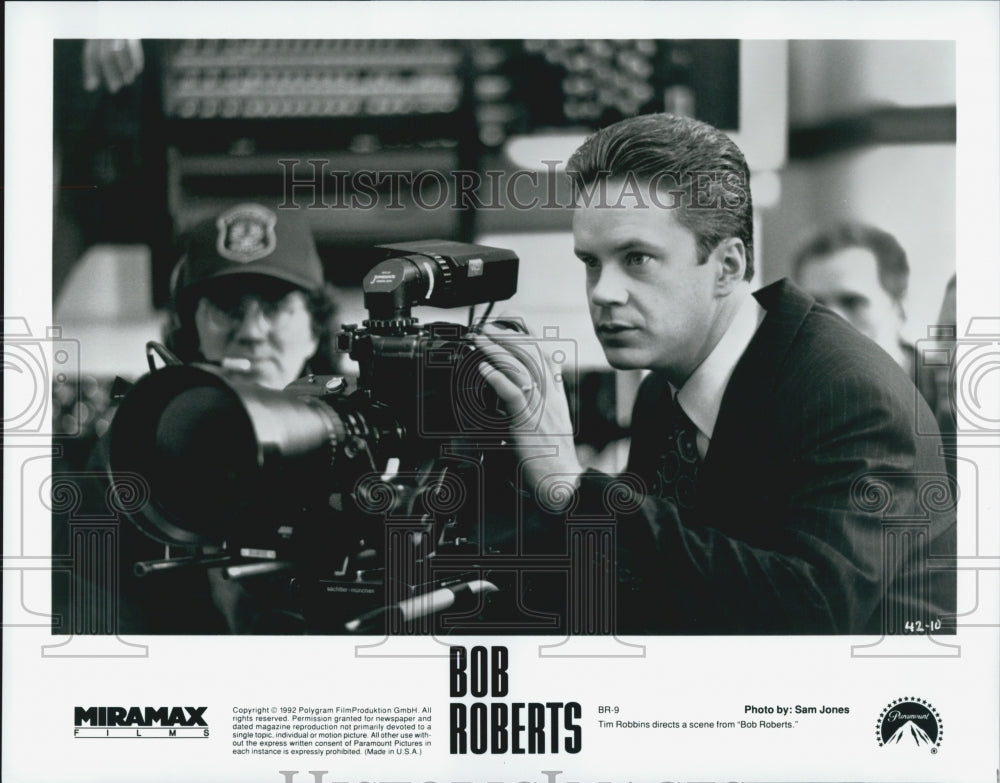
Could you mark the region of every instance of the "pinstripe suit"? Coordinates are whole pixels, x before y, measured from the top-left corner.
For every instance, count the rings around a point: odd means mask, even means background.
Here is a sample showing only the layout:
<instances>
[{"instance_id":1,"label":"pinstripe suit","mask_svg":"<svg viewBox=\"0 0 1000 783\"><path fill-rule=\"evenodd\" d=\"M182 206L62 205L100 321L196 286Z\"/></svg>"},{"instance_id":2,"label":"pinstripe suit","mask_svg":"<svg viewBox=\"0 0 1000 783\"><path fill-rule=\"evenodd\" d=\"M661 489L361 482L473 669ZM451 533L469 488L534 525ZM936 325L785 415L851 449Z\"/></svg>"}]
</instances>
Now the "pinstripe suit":
<instances>
[{"instance_id":1,"label":"pinstripe suit","mask_svg":"<svg viewBox=\"0 0 1000 783\"><path fill-rule=\"evenodd\" d=\"M952 500L939 493L947 478L937 437L918 436L914 424L917 408L925 405L909 379L885 352L785 279L754 294L767 314L730 378L699 480L693 517L682 523L672 502L646 496L636 511L616 514L619 576L618 629L624 632L660 633L819 634L896 632L907 621L929 622L953 612L955 572L926 570L926 556L954 553L954 512ZM633 437L627 472L650 486L655 469L658 444L672 424L662 420L670 387L655 373L643 381L633 414ZM611 478L591 471L584 475L576 513L597 513ZM935 582L925 591L922 579Z\"/></svg>"}]
</instances>

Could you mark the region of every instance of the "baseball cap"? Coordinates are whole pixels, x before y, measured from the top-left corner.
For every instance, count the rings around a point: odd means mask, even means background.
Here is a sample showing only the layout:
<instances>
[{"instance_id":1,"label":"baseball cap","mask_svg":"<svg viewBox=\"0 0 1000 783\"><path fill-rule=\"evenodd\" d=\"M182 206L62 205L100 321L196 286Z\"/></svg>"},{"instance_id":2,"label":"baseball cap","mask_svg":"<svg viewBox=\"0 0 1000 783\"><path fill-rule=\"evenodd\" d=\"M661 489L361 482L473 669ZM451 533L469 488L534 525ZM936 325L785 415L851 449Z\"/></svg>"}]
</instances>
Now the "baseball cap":
<instances>
[{"instance_id":1,"label":"baseball cap","mask_svg":"<svg viewBox=\"0 0 1000 783\"><path fill-rule=\"evenodd\" d=\"M223 279L241 275L253 275L277 279L309 291L321 288L324 280L323 270L312 235L304 219L296 212L272 209L256 203L244 203L226 210L216 217L200 222L190 232L185 253L175 272L172 289L176 298L188 300Z\"/></svg>"}]
</instances>

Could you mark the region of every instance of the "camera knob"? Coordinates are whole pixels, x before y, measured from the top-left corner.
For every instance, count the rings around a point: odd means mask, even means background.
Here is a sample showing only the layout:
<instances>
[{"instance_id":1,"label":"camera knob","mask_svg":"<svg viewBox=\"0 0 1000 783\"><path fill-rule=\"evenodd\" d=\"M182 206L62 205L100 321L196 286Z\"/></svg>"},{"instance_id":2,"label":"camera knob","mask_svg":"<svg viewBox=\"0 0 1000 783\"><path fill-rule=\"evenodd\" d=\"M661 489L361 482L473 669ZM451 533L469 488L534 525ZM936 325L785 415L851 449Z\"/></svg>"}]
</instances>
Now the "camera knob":
<instances>
[{"instance_id":1,"label":"camera knob","mask_svg":"<svg viewBox=\"0 0 1000 783\"><path fill-rule=\"evenodd\" d=\"M398 318L396 319L370 319L363 322L365 327L376 333L391 333L404 334L411 329L418 323L418 319L414 318Z\"/></svg>"},{"instance_id":2,"label":"camera knob","mask_svg":"<svg viewBox=\"0 0 1000 783\"><path fill-rule=\"evenodd\" d=\"M433 253L428 253L428 257L433 260L440 276L440 285L442 290L450 290L453 279L453 272L451 267L443 256Z\"/></svg>"}]
</instances>

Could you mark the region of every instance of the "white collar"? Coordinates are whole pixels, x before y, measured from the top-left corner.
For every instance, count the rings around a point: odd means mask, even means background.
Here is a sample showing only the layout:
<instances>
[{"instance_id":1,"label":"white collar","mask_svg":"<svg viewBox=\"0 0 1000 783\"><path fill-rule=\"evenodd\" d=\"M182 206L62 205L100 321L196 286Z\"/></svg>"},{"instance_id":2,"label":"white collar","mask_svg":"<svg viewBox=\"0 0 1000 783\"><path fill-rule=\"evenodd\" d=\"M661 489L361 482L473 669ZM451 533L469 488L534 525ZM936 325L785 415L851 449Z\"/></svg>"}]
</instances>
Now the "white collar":
<instances>
[{"instance_id":1,"label":"white collar","mask_svg":"<svg viewBox=\"0 0 1000 783\"><path fill-rule=\"evenodd\" d=\"M703 458L707 450L709 441L712 437L726 387L736 366L752 339L766 313L753 296L747 296L723 335L711 352L695 370L677 393L677 401L699 431L699 451Z\"/></svg>"}]
</instances>

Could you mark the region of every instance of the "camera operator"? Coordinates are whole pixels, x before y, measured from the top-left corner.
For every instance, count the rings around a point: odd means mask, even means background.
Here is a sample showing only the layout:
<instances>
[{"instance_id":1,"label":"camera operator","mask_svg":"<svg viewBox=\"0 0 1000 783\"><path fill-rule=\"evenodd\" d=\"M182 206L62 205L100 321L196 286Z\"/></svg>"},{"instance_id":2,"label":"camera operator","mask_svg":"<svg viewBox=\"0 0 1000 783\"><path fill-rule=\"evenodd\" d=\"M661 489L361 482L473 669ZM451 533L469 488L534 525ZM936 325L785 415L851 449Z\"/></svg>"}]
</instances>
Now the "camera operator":
<instances>
[{"instance_id":1,"label":"camera operator","mask_svg":"<svg viewBox=\"0 0 1000 783\"><path fill-rule=\"evenodd\" d=\"M166 338L167 345L182 361L215 363L231 374L268 388L281 389L307 372L329 372L332 367L335 302L333 288L326 282L311 232L296 212L270 209L260 204L246 203L198 224L190 233L186 251L173 274L172 328ZM207 571L213 603L224 616L227 630L233 633L287 633L301 630L301 619L281 606L282 587L265 578L257 585L223 578L219 568Z\"/></svg>"},{"instance_id":2,"label":"camera operator","mask_svg":"<svg viewBox=\"0 0 1000 783\"><path fill-rule=\"evenodd\" d=\"M326 280L308 225L298 214L249 203L236 206L198 224L188 235L182 256L172 275L171 308L165 343L181 361L220 365L231 376L278 390L307 372L330 373L337 365L332 345L336 307L334 289ZM119 526L120 590L118 632L130 633L294 633L302 630L302 620L283 605L283 589L265 577L245 582L223 578L220 568L179 570L140 578L131 572L136 561L164 558L163 545L150 540L129 523ZM102 471L107 463L107 444L102 440L90 463ZM170 557L212 554L197 548L171 547ZM92 493L96 499L105 497L103 486Z\"/></svg>"},{"instance_id":3,"label":"camera operator","mask_svg":"<svg viewBox=\"0 0 1000 783\"><path fill-rule=\"evenodd\" d=\"M884 553L882 509L859 483L869 476L883 484L894 514L928 521L927 540L932 556L954 552L954 502L924 507L921 479L945 476L937 437L915 436L916 395L907 376L883 351L786 279L751 293L754 259L749 171L741 152L720 130L690 119L661 114L630 118L595 133L572 155L567 168L578 192L573 221L575 252L583 264L591 319L608 361L617 369L649 369L633 410L628 476L640 488L633 511L610 511L603 498L613 477L580 468L573 446L565 396L548 394L540 426L513 434L522 452L524 478L536 490L551 476L577 485L564 510L572 518L615 517L618 581L616 628L623 633L877 634L884 631L884 616L927 623L954 613L954 572L935 571L932 599L895 587L925 565L907 544L891 559ZM479 369L510 410L521 409L537 390L505 345L505 331L489 328L477 342L487 358ZM553 456L534 457L547 444Z\"/></svg>"}]
</instances>

